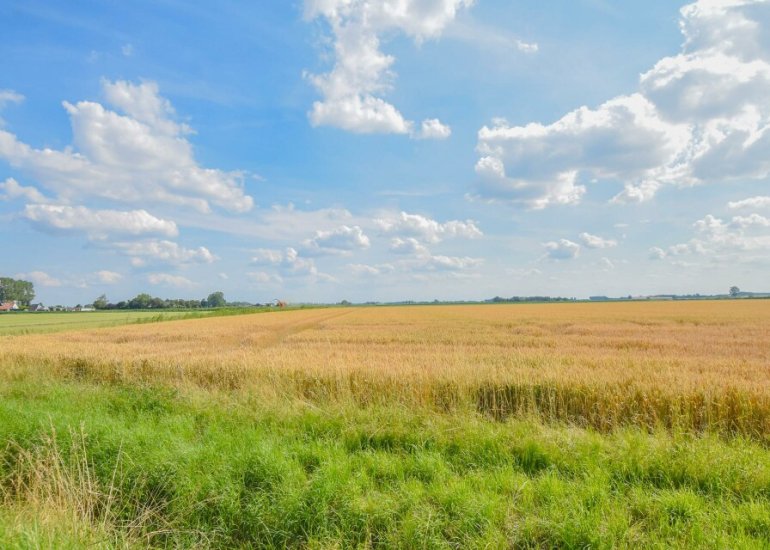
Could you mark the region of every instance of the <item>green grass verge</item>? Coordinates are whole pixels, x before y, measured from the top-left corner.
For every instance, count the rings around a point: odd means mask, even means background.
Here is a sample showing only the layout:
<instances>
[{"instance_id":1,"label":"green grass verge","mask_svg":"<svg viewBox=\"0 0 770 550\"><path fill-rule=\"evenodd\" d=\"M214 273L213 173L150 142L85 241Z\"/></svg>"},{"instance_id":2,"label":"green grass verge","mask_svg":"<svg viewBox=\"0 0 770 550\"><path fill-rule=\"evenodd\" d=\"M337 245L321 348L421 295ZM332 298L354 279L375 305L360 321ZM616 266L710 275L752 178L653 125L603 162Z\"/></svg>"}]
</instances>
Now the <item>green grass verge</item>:
<instances>
[{"instance_id":1,"label":"green grass verge","mask_svg":"<svg viewBox=\"0 0 770 550\"><path fill-rule=\"evenodd\" d=\"M191 312L181 311L164 312L138 311L100 311L96 312L54 312L32 313L10 313L0 315L0 335L11 335L52 332L117 326L136 323L178 319L187 316Z\"/></svg>"},{"instance_id":2,"label":"green grass verge","mask_svg":"<svg viewBox=\"0 0 770 550\"><path fill-rule=\"evenodd\" d=\"M238 397L146 387L108 387L64 382L36 383L20 380L0 388L0 547L158 546L249 547L555 548L668 547L754 548L770 546L770 450L750 441L624 430L608 435L520 420L496 423L471 414L445 415L393 407L319 409L303 403L257 403L244 396Z\"/></svg>"},{"instance_id":3,"label":"green grass verge","mask_svg":"<svg viewBox=\"0 0 770 550\"><path fill-rule=\"evenodd\" d=\"M76 312L4 313L0 314L0 336L55 332L99 328L126 325L208 317L250 314L277 310L273 308L221 308L219 309L189 310L167 310L145 311L116 310L89 312Z\"/></svg>"}]
</instances>

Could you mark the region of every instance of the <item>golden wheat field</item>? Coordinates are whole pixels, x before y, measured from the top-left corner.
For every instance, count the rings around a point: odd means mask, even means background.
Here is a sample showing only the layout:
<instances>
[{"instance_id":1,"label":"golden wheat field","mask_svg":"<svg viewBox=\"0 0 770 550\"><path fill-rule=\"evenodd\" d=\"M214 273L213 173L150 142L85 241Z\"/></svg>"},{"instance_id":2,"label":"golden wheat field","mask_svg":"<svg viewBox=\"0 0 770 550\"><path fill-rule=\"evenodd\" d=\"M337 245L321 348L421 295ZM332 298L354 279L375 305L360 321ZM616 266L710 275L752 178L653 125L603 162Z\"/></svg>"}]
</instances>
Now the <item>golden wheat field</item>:
<instances>
[{"instance_id":1,"label":"golden wheat field","mask_svg":"<svg viewBox=\"0 0 770 550\"><path fill-rule=\"evenodd\" d=\"M765 439L770 431L770 301L733 301L594 303L340 308L302 310L2 338L2 376L79 378L108 383L141 383L195 386L230 392L247 392L260 399L298 399L308 402L400 403L446 410L470 408L496 419L523 414L605 430L624 425L716 431Z\"/></svg>"}]
</instances>

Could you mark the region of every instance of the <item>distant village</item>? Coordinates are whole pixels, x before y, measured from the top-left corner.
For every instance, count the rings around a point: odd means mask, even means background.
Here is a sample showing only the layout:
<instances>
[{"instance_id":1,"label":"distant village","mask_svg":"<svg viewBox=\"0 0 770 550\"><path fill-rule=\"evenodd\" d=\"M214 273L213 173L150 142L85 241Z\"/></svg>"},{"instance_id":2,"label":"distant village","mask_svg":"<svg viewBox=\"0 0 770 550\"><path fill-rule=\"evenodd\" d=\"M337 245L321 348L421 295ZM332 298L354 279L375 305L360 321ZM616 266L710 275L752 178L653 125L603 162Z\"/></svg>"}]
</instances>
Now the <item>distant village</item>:
<instances>
[{"instance_id":1,"label":"distant village","mask_svg":"<svg viewBox=\"0 0 770 550\"><path fill-rule=\"evenodd\" d=\"M96 309L93 305L79 306L64 306L58 305L49 307L44 305L43 303L33 303L28 306L24 306L19 301L13 300L15 301L2 302L0 305L0 312L16 312L20 311L35 312L49 312L53 311L60 312L81 312L96 311Z\"/></svg>"}]
</instances>

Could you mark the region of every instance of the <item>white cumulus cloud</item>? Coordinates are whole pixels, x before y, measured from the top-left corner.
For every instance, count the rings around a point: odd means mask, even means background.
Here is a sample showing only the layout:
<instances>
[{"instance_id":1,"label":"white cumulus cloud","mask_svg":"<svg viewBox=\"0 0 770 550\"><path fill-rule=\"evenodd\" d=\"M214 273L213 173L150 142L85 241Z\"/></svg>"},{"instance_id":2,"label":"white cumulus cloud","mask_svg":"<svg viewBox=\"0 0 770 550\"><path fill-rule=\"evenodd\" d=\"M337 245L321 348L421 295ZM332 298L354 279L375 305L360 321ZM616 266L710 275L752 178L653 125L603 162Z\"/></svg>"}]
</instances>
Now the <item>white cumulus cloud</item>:
<instances>
[{"instance_id":1,"label":"white cumulus cloud","mask_svg":"<svg viewBox=\"0 0 770 550\"><path fill-rule=\"evenodd\" d=\"M762 215L755 213L753 213L747 216L737 216L733 217L730 223L730 226L736 228L763 227L770 227L770 219Z\"/></svg>"},{"instance_id":2,"label":"white cumulus cloud","mask_svg":"<svg viewBox=\"0 0 770 550\"><path fill-rule=\"evenodd\" d=\"M759 209L770 208L770 196L757 196L737 201L732 201L728 203L728 208L733 209L755 208Z\"/></svg>"},{"instance_id":3,"label":"white cumulus cloud","mask_svg":"<svg viewBox=\"0 0 770 550\"><path fill-rule=\"evenodd\" d=\"M120 81L115 82L103 81L103 90L107 103L118 110L111 110L97 102L81 101L74 104L65 101L63 105L70 118L73 135L73 146L60 150L35 148L23 142L14 134L0 129L0 156L12 166L36 179L43 187L58 194L60 202L78 202L87 197L96 197L127 203L152 201L183 206L206 212L214 205L233 212L246 212L253 206L253 199L244 193L242 173L201 167L195 159L192 144L184 137L191 132L188 126L174 121L171 104L160 95L156 84L149 82L138 84Z\"/></svg>"},{"instance_id":4,"label":"white cumulus cloud","mask_svg":"<svg viewBox=\"0 0 770 550\"><path fill-rule=\"evenodd\" d=\"M708 257L713 261L732 264L738 262L755 261L767 264L770 259L770 218L756 213L745 216L735 216L728 221L710 214L692 224L696 235L688 241L671 245L666 248L654 247L650 250L650 258L655 259L670 259L682 256L699 256Z\"/></svg>"},{"instance_id":5,"label":"white cumulus cloud","mask_svg":"<svg viewBox=\"0 0 770 550\"><path fill-rule=\"evenodd\" d=\"M393 234L403 237L413 237L429 243L436 243L448 238L455 238L459 237L472 239L484 236L474 220L461 221L453 220L442 223L430 218L417 214L409 214L403 211L398 215L377 219L376 223L386 234Z\"/></svg>"},{"instance_id":6,"label":"white cumulus cloud","mask_svg":"<svg viewBox=\"0 0 770 550\"><path fill-rule=\"evenodd\" d=\"M440 120L435 118L433 119L427 119L422 122L420 132L415 136L419 139L448 139L451 135L451 128L447 125L443 124Z\"/></svg>"},{"instance_id":7,"label":"white cumulus cloud","mask_svg":"<svg viewBox=\"0 0 770 550\"><path fill-rule=\"evenodd\" d=\"M543 244L543 245L547 252L547 257L554 260L567 260L576 258L579 254L581 248L580 245L567 239L561 239L557 241L550 241Z\"/></svg>"},{"instance_id":8,"label":"white cumulus cloud","mask_svg":"<svg viewBox=\"0 0 770 550\"><path fill-rule=\"evenodd\" d=\"M172 221L158 218L150 214L145 210L124 211L108 210L94 210L81 206L52 205L40 204L28 204L22 215L35 226L43 230L54 232L70 232L85 233L92 239L104 239L113 235L133 236L154 235L169 237L176 237L179 232L176 224Z\"/></svg>"},{"instance_id":9,"label":"white cumulus cloud","mask_svg":"<svg viewBox=\"0 0 770 550\"><path fill-rule=\"evenodd\" d=\"M258 266L269 266L277 268L284 277L316 276L320 275L312 259L303 257L294 247L288 247L284 250L268 249L256 249L252 258L251 263Z\"/></svg>"},{"instance_id":10,"label":"white cumulus cloud","mask_svg":"<svg viewBox=\"0 0 770 550\"><path fill-rule=\"evenodd\" d=\"M383 133L412 134L414 123L403 116L398 109L381 97L390 89L394 76L392 68L396 58L381 51L381 36L395 32L403 33L419 43L427 39L437 38L461 8L470 6L474 0L399 0L395 2L384 2L377 0L305 0L305 16L309 19L323 18L332 33L334 65L329 73L307 76L323 98L314 103L308 117L314 126L327 125L358 133ZM443 139L447 136L448 128L436 120L440 126L429 124L428 133L419 132L418 137Z\"/></svg>"},{"instance_id":11,"label":"white cumulus cloud","mask_svg":"<svg viewBox=\"0 0 770 550\"><path fill-rule=\"evenodd\" d=\"M178 265L198 263L205 264L213 263L217 258L206 247L186 248L173 241L153 239L136 241L116 242L109 243L108 247L131 258L133 265L139 267L151 263L164 263L172 265Z\"/></svg>"},{"instance_id":12,"label":"white cumulus cloud","mask_svg":"<svg viewBox=\"0 0 770 550\"><path fill-rule=\"evenodd\" d=\"M375 266L380 274L385 274L395 271L408 275L431 275L435 276L450 275L457 276L472 273L484 263L484 259L462 256L434 255L430 253L426 253L396 261L392 264L385 264L389 269L384 269L380 266Z\"/></svg>"},{"instance_id":13,"label":"white cumulus cloud","mask_svg":"<svg viewBox=\"0 0 770 550\"><path fill-rule=\"evenodd\" d=\"M389 250L397 254L402 254L418 256L425 256L430 254L429 249L413 237L399 238L401 237L394 237L390 243Z\"/></svg>"},{"instance_id":14,"label":"white cumulus cloud","mask_svg":"<svg viewBox=\"0 0 770 550\"><path fill-rule=\"evenodd\" d=\"M617 240L610 239L606 239L602 237L583 232L579 236L584 245L588 248L595 249L600 249L611 248L616 247L618 243Z\"/></svg>"},{"instance_id":15,"label":"white cumulus cloud","mask_svg":"<svg viewBox=\"0 0 770 550\"><path fill-rule=\"evenodd\" d=\"M358 250L366 249L370 247L370 241L359 226L350 226L344 225L331 230L326 231L320 230L316 231L314 237L303 242L303 253L310 255L349 255Z\"/></svg>"},{"instance_id":16,"label":"white cumulus cloud","mask_svg":"<svg viewBox=\"0 0 770 550\"><path fill-rule=\"evenodd\" d=\"M484 126L479 132L477 149L481 156L475 167L480 180L477 192L481 198L510 202L537 209L557 204L570 204L579 202L586 191L585 180L599 178L643 183L656 177L659 168L673 162L688 138L687 126L667 123L658 117L654 105L639 94L612 99L595 110L583 106L550 125L534 123L524 126L512 126L500 119L490 127Z\"/></svg>"},{"instance_id":17,"label":"white cumulus cloud","mask_svg":"<svg viewBox=\"0 0 770 550\"><path fill-rule=\"evenodd\" d=\"M480 178L475 195L484 199L505 201L534 208L579 202L591 182L620 184L624 187L613 202L649 201L662 186L719 183L740 179L760 179L770 176L770 49L765 30L770 24L770 3L765 0L700 0L681 8L681 28L685 38L681 53L661 59L641 77L638 91L611 99L597 108L581 107L551 124L512 125L500 120L479 130L477 173Z\"/></svg>"},{"instance_id":18,"label":"white cumulus cloud","mask_svg":"<svg viewBox=\"0 0 770 550\"><path fill-rule=\"evenodd\" d=\"M427 270L450 271L455 271L464 270L477 267L483 264L483 260L478 258L466 257L460 257L441 255L433 255L426 259L422 267Z\"/></svg>"},{"instance_id":19,"label":"white cumulus cloud","mask_svg":"<svg viewBox=\"0 0 770 550\"><path fill-rule=\"evenodd\" d=\"M23 186L12 178L7 178L4 182L0 182L0 200L8 201L6 200L23 199L32 202L42 204L49 202L51 200L46 197L36 188L29 186Z\"/></svg>"}]
</instances>

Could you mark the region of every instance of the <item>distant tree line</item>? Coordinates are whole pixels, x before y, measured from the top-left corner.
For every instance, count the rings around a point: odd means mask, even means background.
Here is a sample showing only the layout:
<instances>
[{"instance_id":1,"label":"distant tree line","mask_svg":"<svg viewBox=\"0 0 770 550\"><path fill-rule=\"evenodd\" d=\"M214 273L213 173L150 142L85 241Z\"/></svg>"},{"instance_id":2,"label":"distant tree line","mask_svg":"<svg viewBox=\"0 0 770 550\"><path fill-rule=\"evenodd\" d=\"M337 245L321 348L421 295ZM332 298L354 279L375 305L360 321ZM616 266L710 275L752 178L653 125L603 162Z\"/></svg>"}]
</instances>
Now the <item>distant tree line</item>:
<instances>
[{"instance_id":1,"label":"distant tree line","mask_svg":"<svg viewBox=\"0 0 770 550\"><path fill-rule=\"evenodd\" d=\"M507 303L530 302L569 302L576 301L576 298L541 296L514 296L509 298L505 298L498 296L485 301L489 303Z\"/></svg>"},{"instance_id":2,"label":"distant tree line","mask_svg":"<svg viewBox=\"0 0 770 550\"><path fill-rule=\"evenodd\" d=\"M6 277L0 277L0 302L18 301L23 306L28 306L35 297L34 286L32 282L21 280L17 280Z\"/></svg>"},{"instance_id":3,"label":"distant tree line","mask_svg":"<svg viewBox=\"0 0 770 550\"><path fill-rule=\"evenodd\" d=\"M109 302L105 294L98 297L93 303L94 308L100 310L121 310L144 309L181 309L214 308L224 307L228 305L223 293L219 291L210 294L208 297L200 300L194 299L189 300L185 299L166 299L152 296L146 293L139 294L135 297L125 301L120 301L116 303ZM244 305L240 303L237 305Z\"/></svg>"}]
</instances>

